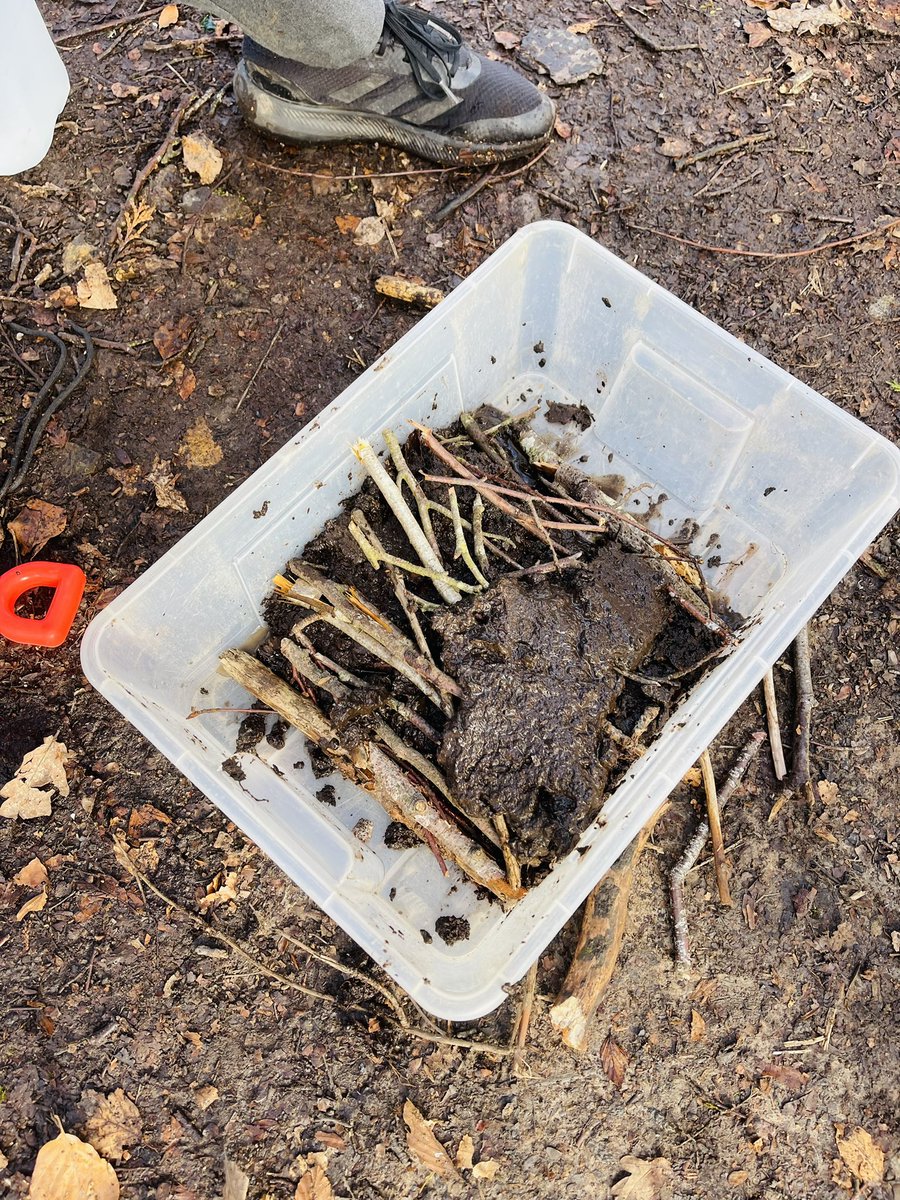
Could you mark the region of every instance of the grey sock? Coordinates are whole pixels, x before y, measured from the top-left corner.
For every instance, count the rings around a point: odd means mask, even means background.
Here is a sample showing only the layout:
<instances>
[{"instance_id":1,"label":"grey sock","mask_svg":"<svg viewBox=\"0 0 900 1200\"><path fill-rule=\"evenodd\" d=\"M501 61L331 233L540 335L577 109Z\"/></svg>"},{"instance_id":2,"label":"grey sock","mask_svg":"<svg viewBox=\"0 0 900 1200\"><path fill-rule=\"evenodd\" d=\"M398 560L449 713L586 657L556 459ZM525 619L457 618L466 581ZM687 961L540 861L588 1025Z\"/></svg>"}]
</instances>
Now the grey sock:
<instances>
[{"instance_id":1,"label":"grey sock","mask_svg":"<svg viewBox=\"0 0 900 1200\"><path fill-rule=\"evenodd\" d=\"M218 16L237 22L248 36L276 54L316 67L342 67L368 55L378 43L384 24L384 0L223 0L203 5Z\"/></svg>"}]
</instances>

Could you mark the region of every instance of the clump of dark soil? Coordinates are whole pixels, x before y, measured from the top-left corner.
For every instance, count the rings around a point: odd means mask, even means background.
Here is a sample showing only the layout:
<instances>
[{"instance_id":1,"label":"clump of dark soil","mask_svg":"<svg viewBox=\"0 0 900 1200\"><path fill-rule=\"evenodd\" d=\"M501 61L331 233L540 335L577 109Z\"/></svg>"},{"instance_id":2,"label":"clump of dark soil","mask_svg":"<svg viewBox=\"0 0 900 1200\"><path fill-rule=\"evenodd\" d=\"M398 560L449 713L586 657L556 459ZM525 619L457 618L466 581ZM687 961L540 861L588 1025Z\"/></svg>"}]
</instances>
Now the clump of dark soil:
<instances>
[{"instance_id":1,"label":"clump of dark soil","mask_svg":"<svg viewBox=\"0 0 900 1200\"><path fill-rule=\"evenodd\" d=\"M435 931L447 945L452 945L460 941L467 940L470 934L470 924L466 918L452 915L445 915L438 918L435 923Z\"/></svg>"}]
</instances>

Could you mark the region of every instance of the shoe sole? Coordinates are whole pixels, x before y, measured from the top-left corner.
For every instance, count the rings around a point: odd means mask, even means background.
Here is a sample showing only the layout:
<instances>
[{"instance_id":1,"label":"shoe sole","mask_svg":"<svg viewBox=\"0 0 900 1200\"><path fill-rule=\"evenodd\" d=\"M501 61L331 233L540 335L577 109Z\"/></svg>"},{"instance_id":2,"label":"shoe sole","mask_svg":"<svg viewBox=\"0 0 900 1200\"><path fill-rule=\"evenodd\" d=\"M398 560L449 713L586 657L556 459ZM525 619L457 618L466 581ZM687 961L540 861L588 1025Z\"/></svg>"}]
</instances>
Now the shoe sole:
<instances>
[{"instance_id":1,"label":"shoe sole","mask_svg":"<svg viewBox=\"0 0 900 1200\"><path fill-rule=\"evenodd\" d=\"M377 142L390 145L444 165L487 165L525 156L537 151L548 142L550 133L529 140L505 143L476 142L420 127L388 117L323 105L308 104L279 97L255 83L243 61L237 67L233 83L233 90L239 106L249 124L264 134L295 144L343 142Z\"/></svg>"}]
</instances>

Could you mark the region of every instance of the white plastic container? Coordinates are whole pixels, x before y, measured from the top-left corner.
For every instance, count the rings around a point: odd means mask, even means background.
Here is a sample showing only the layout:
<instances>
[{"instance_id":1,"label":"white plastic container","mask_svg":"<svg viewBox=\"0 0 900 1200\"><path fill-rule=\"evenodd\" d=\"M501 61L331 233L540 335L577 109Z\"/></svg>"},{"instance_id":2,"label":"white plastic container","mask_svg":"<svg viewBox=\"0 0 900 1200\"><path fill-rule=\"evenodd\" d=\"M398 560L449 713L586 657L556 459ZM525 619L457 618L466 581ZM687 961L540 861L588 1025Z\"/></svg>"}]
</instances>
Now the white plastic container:
<instances>
[{"instance_id":1,"label":"white plastic container","mask_svg":"<svg viewBox=\"0 0 900 1200\"><path fill-rule=\"evenodd\" d=\"M439 1017L466 1021L490 1011L531 964L900 505L900 451L568 225L544 222L522 229L92 623L83 641L82 662L89 680L422 1005ZM654 511L649 525L663 534L691 516L700 530L694 549L709 564L707 577L737 611L755 617L735 651L692 690L647 754L631 769L573 853L506 915L454 872L444 879L427 847L397 852L382 845L387 816L365 793L335 776L337 807L322 805L299 734L277 752L261 742L261 758L244 755L242 784L224 774L221 763L233 754L240 715L211 714L187 720L191 708L247 704L246 694L216 671L220 650L245 643L259 631L271 579L359 486L361 473L349 444L361 436L380 446L384 426L402 433L409 417L438 427L485 401L512 412L525 398L587 403L597 418L585 432L538 424L597 474L622 473L629 485L649 484L629 500L630 512ZM471 935L450 948L435 934L435 920L445 913L469 918ZM363 846L350 831L362 815L374 821L375 836Z\"/></svg>"},{"instance_id":2,"label":"white plastic container","mask_svg":"<svg viewBox=\"0 0 900 1200\"><path fill-rule=\"evenodd\" d=\"M9 176L32 168L44 158L51 144L56 121L69 96L69 81L67 71L33 0L0 0L0 176Z\"/></svg>"}]
</instances>

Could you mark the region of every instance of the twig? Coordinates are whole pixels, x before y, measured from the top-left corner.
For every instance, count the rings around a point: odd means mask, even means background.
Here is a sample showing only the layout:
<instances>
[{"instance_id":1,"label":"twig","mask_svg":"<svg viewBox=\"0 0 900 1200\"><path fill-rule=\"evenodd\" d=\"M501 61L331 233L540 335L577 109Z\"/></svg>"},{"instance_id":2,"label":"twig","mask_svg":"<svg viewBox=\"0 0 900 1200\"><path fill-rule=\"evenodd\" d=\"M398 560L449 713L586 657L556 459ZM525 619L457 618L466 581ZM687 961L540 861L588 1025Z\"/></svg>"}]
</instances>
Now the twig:
<instances>
[{"instance_id":1,"label":"twig","mask_svg":"<svg viewBox=\"0 0 900 1200\"><path fill-rule=\"evenodd\" d=\"M669 45L662 45L658 43L632 23L616 8L611 3L607 3L608 8L631 33L641 43L653 52L658 53L678 52L696 50L701 50L701 46L697 43L689 43Z\"/></svg>"},{"instance_id":2,"label":"twig","mask_svg":"<svg viewBox=\"0 0 900 1200\"><path fill-rule=\"evenodd\" d=\"M880 226L843 238L796 250L782 252L746 250L733 247L725 247L684 238L658 229L637 224L626 225L630 230L648 233L699 250L712 253L770 260L783 260L803 257L838 248L882 234L888 234L900 224L900 218L896 218Z\"/></svg>"},{"instance_id":3,"label":"twig","mask_svg":"<svg viewBox=\"0 0 900 1200\"><path fill-rule=\"evenodd\" d=\"M768 822L772 822L790 797L802 790L810 801L815 799L817 790L811 779L809 757L811 730L811 716L815 701L813 693L809 644L809 626L804 626L794 641L796 705L795 710L795 738L793 747L791 772L787 785L777 798L768 816Z\"/></svg>"},{"instance_id":4,"label":"twig","mask_svg":"<svg viewBox=\"0 0 900 1200\"><path fill-rule=\"evenodd\" d=\"M771 139L774 135L774 130L746 136L710 147L702 151L674 160L675 170L681 170L686 167L716 156L730 152Z\"/></svg>"},{"instance_id":5,"label":"twig","mask_svg":"<svg viewBox=\"0 0 900 1200\"><path fill-rule=\"evenodd\" d=\"M140 191L152 173L159 165L174 143L191 101L191 97L185 96L178 105L174 113L165 137L143 168L136 174L107 239L108 245L113 246L117 239L119 231L129 207L133 205Z\"/></svg>"},{"instance_id":6,"label":"twig","mask_svg":"<svg viewBox=\"0 0 900 1200\"><path fill-rule=\"evenodd\" d=\"M571 555L561 558L556 558L548 562L541 562L525 568L521 568L507 573L506 577L512 579L541 574L554 573L570 567L575 567L581 565L583 551L579 551Z\"/></svg>"},{"instance_id":7,"label":"twig","mask_svg":"<svg viewBox=\"0 0 900 1200\"><path fill-rule=\"evenodd\" d=\"M424 533L436 556L440 559L440 549L432 525L430 515L431 502L408 465L396 435L387 428L382 434L394 464L397 485L401 492L404 484L408 487L416 502L419 517Z\"/></svg>"},{"instance_id":8,"label":"twig","mask_svg":"<svg viewBox=\"0 0 900 1200\"><path fill-rule=\"evenodd\" d=\"M385 987L366 973L319 952L300 940L281 930L278 936L291 944L296 946L313 959L350 978L360 981L383 997L394 1012L403 1029L410 1027L409 1019L396 996Z\"/></svg>"},{"instance_id":9,"label":"twig","mask_svg":"<svg viewBox=\"0 0 900 1200\"><path fill-rule=\"evenodd\" d=\"M678 963L688 968L691 964L684 890L686 876L692 870L709 835L709 824L703 820L672 872L670 878L670 892L675 935L676 956ZM737 789L751 763L759 752L766 735L760 731L751 736L728 775L719 793L719 807L721 811Z\"/></svg>"},{"instance_id":10,"label":"twig","mask_svg":"<svg viewBox=\"0 0 900 1200\"><path fill-rule=\"evenodd\" d=\"M440 168L418 168L393 172L381 172L335 175L325 172L307 172L291 168L286 168L259 160L247 159L248 164L279 173L307 179L315 179L331 182L364 182L371 180L397 178L420 175L441 175L473 169L465 164Z\"/></svg>"},{"instance_id":11,"label":"twig","mask_svg":"<svg viewBox=\"0 0 900 1200\"><path fill-rule=\"evenodd\" d=\"M408 591L401 571L394 564L387 564L387 572L399 604L407 618L420 652L431 661L435 661L421 625L414 600ZM351 514L350 524L361 530L370 545L383 560L385 553L383 545L361 510L355 508ZM373 562L373 568L378 569L377 563Z\"/></svg>"},{"instance_id":12,"label":"twig","mask_svg":"<svg viewBox=\"0 0 900 1200\"><path fill-rule=\"evenodd\" d=\"M564 983L550 1012L551 1023L569 1048L583 1053L588 1047L591 1022L614 972L624 936L629 900L637 863L656 822L667 806L665 802L593 890L586 901L576 950Z\"/></svg>"},{"instance_id":13,"label":"twig","mask_svg":"<svg viewBox=\"0 0 900 1200\"><path fill-rule=\"evenodd\" d=\"M460 207L479 193L482 189L490 184L525 173L545 155L550 147L544 147L530 160L522 166L511 171L498 173L495 165L468 188L445 204L431 219L431 224L438 225L442 223Z\"/></svg>"},{"instance_id":14,"label":"twig","mask_svg":"<svg viewBox=\"0 0 900 1200\"><path fill-rule=\"evenodd\" d=\"M484 537L483 525L484 503L480 494L476 492L472 508L472 525L474 553L483 571L487 571L488 563Z\"/></svg>"},{"instance_id":15,"label":"twig","mask_svg":"<svg viewBox=\"0 0 900 1200\"><path fill-rule=\"evenodd\" d=\"M352 446L353 452L363 465L401 525L421 563L438 576L445 574L444 565L408 506L397 483L392 479L368 442L361 439ZM443 600L450 605L459 601L459 593L439 578L433 578L434 586Z\"/></svg>"},{"instance_id":16,"label":"twig","mask_svg":"<svg viewBox=\"0 0 900 1200\"><path fill-rule=\"evenodd\" d=\"M457 496L455 487L450 486L448 490L449 500L455 539L455 560L460 557L477 582L485 589L489 586L488 581L479 568L469 549L462 523Z\"/></svg>"},{"instance_id":17,"label":"twig","mask_svg":"<svg viewBox=\"0 0 900 1200\"><path fill-rule=\"evenodd\" d=\"M157 16L161 13L164 6L156 7L125 16L108 20L61 36L54 39L54 43L58 46L77 38L88 38L109 30Z\"/></svg>"},{"instance_id":18,"label":"twig","mask_svg":"<svg viewBox=\"0 0 900 1200\"><path fill-rule=\"evenodd\" d=\"M282 332L286 319L285 317L280 322L270 342L244 390L235 408L235 412L239 411L243 403L250 391L256 379L263 367Z\"/></svg>"},{"instance_id":19,"label":"twig","mask_svg":"<svg viewBox=\"0 0 900 1200\"><path fill-rule=\"evenodd\" d=\"M538 963L534 962L524 977L523 992L510 1045L513 1049L512 1064L512 1071L516 1073L521 1070L528 1033L533 1013L536 989Z\"/></svg>"},{"instance_id":20,"label":"twig","mask_svg":"<svg viewBox=\"0 0 900 1200\"><path fill-rule=\"evenodd\" d=\"M228 935L210 926L205 920L176 901L155 885L132 861L124 837L114 833L114 847L117 859L135 879L139 886L145 887L163 903L202 931L204 935L220 942L236 953L255 973L271 979L282 986L312 998L324 1001L336 1008L366 1016L370 1015L362 1006L342 1003L329 994L312 989L281 973L250 954L245 947ZM503 1057L512 1054L509 1047L444 1035L409 1025L408 1021L395 1027L405 1035L431 1043L479 1051ZM379 986L367 976L364 981L379 990Z\"/></svg>"},{"instance_id":21,"label":"twig","mask_svg":"<svg viewBox=\"0 0 900 1200\"><path fill-rule=\"evenodd\" d=\"M705 750L701 755L699 761L706 795L707 817L709 825L716 879L720 902L729 906L733 904L727 880L727 869L720 818L720 810L715 779L709 751Z\"/></svg>"},{"instance_id":22,"label":"twig","mask_svg":"<svg viewBox=\"0 0 900 1200\"><path fill-rule=\"evenodd\" d=\"M786 774L786 767L781 736L779 716L775 691L773 668L770 667L764 676L763 683L768 733L775 775L778 781L783 780Z\"/></svg>"},{"instance_id":23,"label":"twig","mask_svg":"<svg viewBox=\"0 0 900 1200\"><path fill-rule=\"evenodd\" d=\"M428 567L416 564L392 554L382 548L378 549L368 536L360 524L355 519L348 522L348 531L357 543L370 565L376 570L383 564L405 571L416 576L429 579L435 586L439 583L456 591L473 593L481 590L479 586L456 580L445 571L436 572Z\"/></svg>"},{"instance_id":24,"label":"twig","mask_svg":"<svg viewBox=\"0 0 900 1200\"><path fill-rule=\"evenodd\" d=\"M521 868L518 860L510 845L508 826L504 814L495 814L493 820L499 839L499 843L503 857L509 882L514 889L518 889L521 885Z\"/></svg>"}]
</instances>

